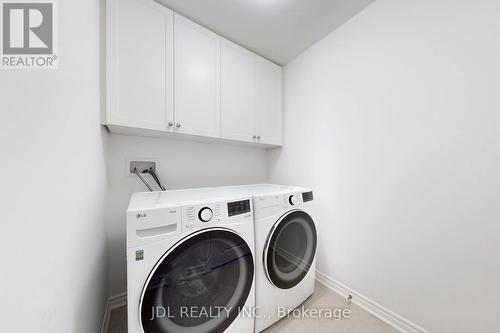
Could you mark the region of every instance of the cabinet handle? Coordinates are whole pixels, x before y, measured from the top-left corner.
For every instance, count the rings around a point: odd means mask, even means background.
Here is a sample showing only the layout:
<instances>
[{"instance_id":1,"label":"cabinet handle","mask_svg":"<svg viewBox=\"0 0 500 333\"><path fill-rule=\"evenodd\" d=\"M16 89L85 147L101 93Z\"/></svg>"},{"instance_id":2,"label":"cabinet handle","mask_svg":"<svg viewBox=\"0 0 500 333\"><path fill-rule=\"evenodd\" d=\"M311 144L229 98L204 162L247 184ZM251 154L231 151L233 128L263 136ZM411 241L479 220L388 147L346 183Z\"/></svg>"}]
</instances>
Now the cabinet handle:
<instances>
[{"instance_id":1,"label":"cabinet handle","mask_svg":"<svg viewBox=\"0 0 500 333\"><path fill-rule=\"evenodd\" d=\"M173 122L168 122L168 127L172 127L173 126Z\"/></svg>"},{"instance_id":2,"label":"cabinet handle","mask_svg":"<svg viewBox=\"0 0 500 333\"><path fill-rule=\"evenodd\" d=\"M177 128L180 128L181 126L180 122L179 124L178 122L176 125Z\"/></svg>"}]
</instances>

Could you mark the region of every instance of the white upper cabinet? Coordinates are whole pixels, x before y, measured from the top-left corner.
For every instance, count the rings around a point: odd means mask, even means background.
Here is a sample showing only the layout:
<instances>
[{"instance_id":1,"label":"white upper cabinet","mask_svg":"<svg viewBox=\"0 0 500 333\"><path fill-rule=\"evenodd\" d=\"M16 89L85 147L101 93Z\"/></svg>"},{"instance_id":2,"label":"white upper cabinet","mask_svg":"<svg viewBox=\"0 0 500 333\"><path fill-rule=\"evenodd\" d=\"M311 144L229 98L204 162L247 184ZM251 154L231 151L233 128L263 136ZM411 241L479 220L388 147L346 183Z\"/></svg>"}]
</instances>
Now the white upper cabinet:
<instances>
[{"instance_id":1,"label":"white upper cabinet","mask_svg":"<svg viewBox=\"0 0 500 333\"><path fill-rule=\"evenodd\" d=\"M160 130L169 130L168 123L173 121L173 12L153 1L145 0L107 0L108 19L107 78L107 110L106 118L107 124L130 127Z\"/></svg>"},{"instance_id":2,"label":"white upper cabinet","mask_svg":"<svg viewBox=\"0 0 500 333\"><path fill-rule=\"evenodd\" d=\"M255 124L256 119L255 114L255 55L249 51L227 40L223 40L221 47L221 123L222 137L225 138L252 142L256 139Z\"/></svg>"},{"instance_id":3,"label":"white upper cabinet","mask_svg":"<svg viewBox=\"0 0 500 333\"><path fill-rule=\"evenodd\" d=\"M194 23L179 15L175 14L175 45L174 49L175 59L175 132L205 136L220 137L220 37L212 32Z\"/></svg>"},{"instance_id":4,"label":"white upper cabinet","mask_svg":"<svg viewBox=\"0 0 500 333\"><path fill-rule=\"evenodd\" d=\"M112 133L153 136L188 135L204 141L238 141L269 147L280 146L282 142L282 68L189 20L153 0L107 0L107 33L106 78L107 102L104 122Z\"/></svg>"},{"instance_id":5,"label":"white upper cabinet","mask_svg":"<svg viewBox=\"0 0 500 333\"><path fill-rule=\"evenodd\" d=\"M256 66L256 97L255 101L256 109L256 131L259 142L274 145L282 145L282 68L261 57L257 57Z\"/></svg>"}]
</instances>

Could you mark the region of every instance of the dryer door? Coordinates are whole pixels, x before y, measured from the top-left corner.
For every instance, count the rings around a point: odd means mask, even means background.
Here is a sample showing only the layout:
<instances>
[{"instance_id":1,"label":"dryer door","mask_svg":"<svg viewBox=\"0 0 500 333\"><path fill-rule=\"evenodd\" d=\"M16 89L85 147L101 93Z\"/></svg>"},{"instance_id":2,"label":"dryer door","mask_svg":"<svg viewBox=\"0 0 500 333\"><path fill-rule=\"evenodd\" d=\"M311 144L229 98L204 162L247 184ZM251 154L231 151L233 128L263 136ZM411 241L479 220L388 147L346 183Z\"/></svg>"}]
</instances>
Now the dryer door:
<instances>
[{"instance_id":1,"label":"dryer door","mask_svg":"<svg viewBox=\"0 0 500 333\"><path fill-rule=\"evenodd\" d=\"M244 307L252 286L254 273L254 263L251 250L246 242L234 232L224 229L213 228L200 231L180 241L161 258L148 278L142 293L140 307L141 324L145 333L208 333L223 332L236 318L239 312Z\"/></svg>"},{"instance_id":2,"label":"dryer door","mask_svg":"<svg viewBox=\"0 0 500 333\"><path fill-rule=\"evenodd\" d=\"M265 270L269 280L277 287L283 289L289 289L300 283L310 269L315 257L317 242L317 235L315 225L310 215L303 211L295 210L287 213L275 224L268 238L264 254L264 260Z\"/></svg>"}]
</instances>

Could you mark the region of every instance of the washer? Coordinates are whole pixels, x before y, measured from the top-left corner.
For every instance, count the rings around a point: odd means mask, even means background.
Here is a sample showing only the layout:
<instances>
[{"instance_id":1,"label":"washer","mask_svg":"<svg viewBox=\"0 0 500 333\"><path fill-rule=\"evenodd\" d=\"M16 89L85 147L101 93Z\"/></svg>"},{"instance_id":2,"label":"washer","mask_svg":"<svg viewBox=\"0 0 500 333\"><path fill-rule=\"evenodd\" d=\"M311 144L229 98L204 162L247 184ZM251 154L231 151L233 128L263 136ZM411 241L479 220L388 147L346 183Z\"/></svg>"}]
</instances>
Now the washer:
<instances>
[{"instance_id":1,"label":"washer","mask_svg":"<svg viewBox=\"0 0 500 333\"><path fill-rule=\"evenodd\" d=\"M250 196L219 189L195 189L174 191L137 193L132 196L127 213L127 245L128 333L210 333L227 332L249 333L254 331L253 309L254 305L254 238L252 201Z\"/></svg>"},{"instance_id":2,"label":"washer","mask_svg":"<svg viewBox=\"0 0 500 333\"><path fill-rule=\"evenodd\" d=\"M312 211L313 193L312 189L295 187L265 184L259 184L225 188L253 197L255 232L256 262L256 303L255 332L261 332L282 318L287 313L301 304L314 293L317 238L317 234Z\"/></svg>"}]
</instances>

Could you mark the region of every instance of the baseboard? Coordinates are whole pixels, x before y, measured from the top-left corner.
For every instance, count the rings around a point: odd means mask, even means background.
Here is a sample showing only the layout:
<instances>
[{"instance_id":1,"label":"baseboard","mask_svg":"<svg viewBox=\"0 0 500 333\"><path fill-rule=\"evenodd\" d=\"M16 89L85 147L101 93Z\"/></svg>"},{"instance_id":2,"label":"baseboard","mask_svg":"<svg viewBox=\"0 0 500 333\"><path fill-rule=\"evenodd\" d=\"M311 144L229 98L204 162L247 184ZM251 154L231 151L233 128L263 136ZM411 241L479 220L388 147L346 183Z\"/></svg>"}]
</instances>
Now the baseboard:
<instances>
[{"instance_id":1,"label":"baseboard","mask_svg":"<svg viewBox=\"0 0 500 333\"><path fill-rule=\"evenodd\" d=\"M126 292L120 294L112 296L108 299L104 316L103 323L101 329L101 333L107 333L108 331L110 316L112 310L123 306L127 304L127 296Z\"/></svg>"},{"instance_id":2,"label":"baseboard","mask_svg":"<svg viewBox=\"0 0 500 333\"><path fill-rule=\"evenodd\" d=\"M365 296L351 289L343 284L324 274L318 271L316 273L316 280L337 293L345 297L352 294L352 302L399 331L403 333L430 333L430 332L401 316L377 303Z\"/></svg>"}]
</instances>

